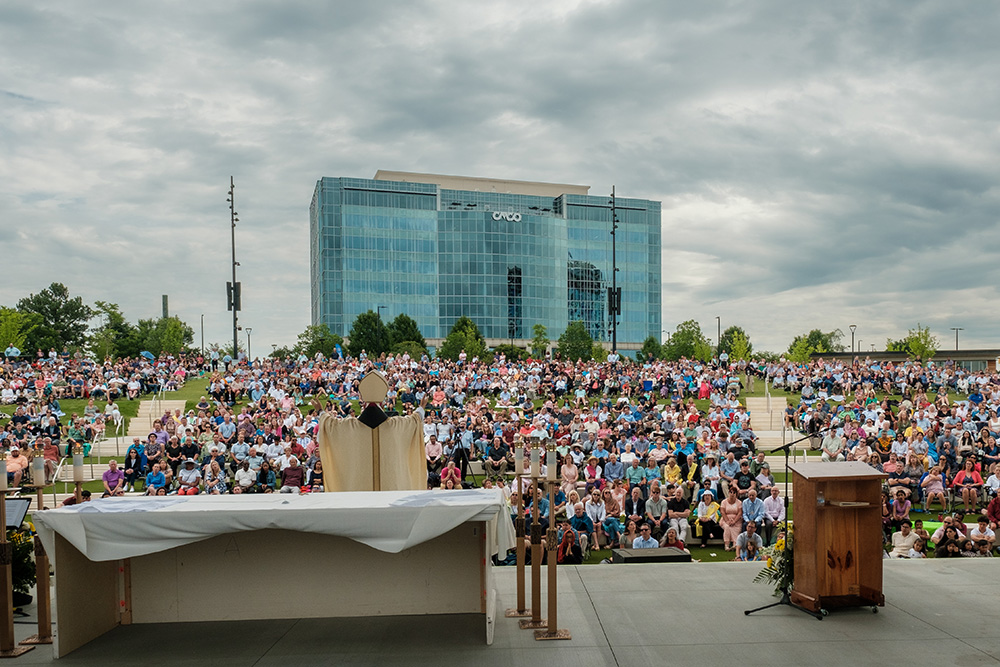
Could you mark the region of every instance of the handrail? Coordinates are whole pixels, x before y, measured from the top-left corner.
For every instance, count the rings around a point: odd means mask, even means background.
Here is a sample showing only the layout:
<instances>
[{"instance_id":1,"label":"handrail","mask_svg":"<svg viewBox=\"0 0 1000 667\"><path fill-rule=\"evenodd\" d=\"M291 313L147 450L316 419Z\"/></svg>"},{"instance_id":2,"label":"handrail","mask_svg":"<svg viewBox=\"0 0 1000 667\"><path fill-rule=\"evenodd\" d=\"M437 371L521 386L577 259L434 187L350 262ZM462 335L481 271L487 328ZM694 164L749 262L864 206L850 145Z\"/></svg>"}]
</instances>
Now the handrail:
<instances>
[{"instance_id":1,"label":"handrail","mask_svg":"<svg viewBox=\"0 0 1000 667\"><path fill-rule=\"evenodd\" d=\"M65 463L69 456L63 456L59 462L53 476L52 490L53 502L53 507L57 506L57 496L55 487ZM64 480L64 493L67 492L66 482Z\"/></svg>"}]
</instances>

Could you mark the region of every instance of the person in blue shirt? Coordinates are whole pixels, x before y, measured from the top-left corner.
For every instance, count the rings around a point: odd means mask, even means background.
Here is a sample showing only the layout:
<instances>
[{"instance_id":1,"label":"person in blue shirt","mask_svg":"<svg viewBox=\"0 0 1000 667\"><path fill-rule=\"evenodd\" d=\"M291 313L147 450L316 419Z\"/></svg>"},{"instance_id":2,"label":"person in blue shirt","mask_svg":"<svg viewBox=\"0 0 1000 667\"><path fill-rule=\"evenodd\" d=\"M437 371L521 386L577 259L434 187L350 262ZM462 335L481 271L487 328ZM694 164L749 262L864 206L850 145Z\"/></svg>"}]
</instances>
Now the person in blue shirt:
<instances>
[{"instance_id":1,"label":"person in blue shirt","mask_svg":"<svg viewBox=\"0 0 1000 667\"><path fill-rule=\"evenodd\" d=\"M146 476L145 481L145 495L156 495L158 490L166 486L166 477L164 471L166 465L165 461L155 465Z\"/></svg>"},{"instance_id":2,"label":"person in blue shirt","mask_svg":"<svg viewBox=\"0 0 1000 667\"><path fill-rule=\"evenodd\" d=\"M583 502L577 502L573 508L573 514L569 519L569 523L572 527L579 535L579 541L581 549L585 555L588 553L590 545L596 544L595 539L595 527L593 522L590 517L586 514Z\"/></svg>"},{"instance_id":3,"label":"person in blue shirt","mask_svg":"<svg viewBox=\"0 0 1000 667\"><path fill-rule=\"evenodd\" d=\"M762 528L765 520L764 503L757 497L757 493L755 489L751 489L748 493L747 499L743 500L742 506L743 512L743 526L745 531L748 523L755 523L758 530Z\"/></svg>"},{"instance_id":4,"label":"person in blue shirt","mask_svg":"<svg viewBox=\"0 0 1000 667\"><path fill-rule=\"evenodd\" d=\"M608 462L604 466L603 474L605 478L609 483L613 483L618 480L624 478L625 474L625 470L623 464L617 460L617 454L610 453Z\"/></svg>"},{"instance_id":5,"label":"person in blue shirt","mask_svg":"<svg viewBox=\"0 0 1000 667\"><path fill-rule=\"evenodd\" d=\"M541 489L536 489L535 494L528 504L526 510L526 517L530 522L534 513L536 505L538 509L539 523L543 526L547 527L549 518L549 504Z\"/></svg>"},{"instance_id":6,"label":"person in blue shirt","mask_svg":"<svg viewBox=\"0 0 1000 667\"><path fill-rule=\"evenodd\" d=\"M658 548L659 544L658 541L651 537L651 529L649 525L644 523L640 528L640 536L634 539L631 547L635 549L646 548Z\"/></svg>"}]
</instances>

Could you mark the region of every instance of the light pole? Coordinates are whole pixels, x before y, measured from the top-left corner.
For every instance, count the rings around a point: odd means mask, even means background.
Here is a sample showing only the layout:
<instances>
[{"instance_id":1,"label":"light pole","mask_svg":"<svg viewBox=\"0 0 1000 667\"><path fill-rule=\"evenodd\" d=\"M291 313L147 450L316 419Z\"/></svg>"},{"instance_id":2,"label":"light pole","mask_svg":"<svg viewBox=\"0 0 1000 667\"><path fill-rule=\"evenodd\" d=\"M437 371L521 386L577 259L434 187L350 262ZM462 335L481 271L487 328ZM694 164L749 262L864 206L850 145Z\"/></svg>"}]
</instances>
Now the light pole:
<instances>
[{"instance_id":1,"label":"light pole","mask_svg":"<svg viewBox=\"0 0 1000 667\"><path fill-rule=\"evenodd\" d=\"M858 349L860 352L862 340L859 338L857 342Z\"/></svg>"},{"instance_id":2,"label":"light pole","mask_svg":"<svg viewBox=\"0 0 1000 667\"><path fill-rule=\"evenodd\" d=\"M611 207L612 226L610 233L612 237L612 285L609 291L609 314L611 317L612 341L612 352L617 353L617 333L618 319L621 309L621 293L620 289L617 285L617 274L618 270L616 260L616 231L618 228L618 222L616 204L616 190L613 184L610 203Z\"/></svg>"},{"instance_id":3,"label":"light pole","mask_svg":"<svg viewBox=\"0 0 1000 667\"><path fill-rule=\"evenodd\" d=\"M721 354L722 350L721 349L721 317L716 315L717 323L717 356Z\"/></svg>"},{"instance_id":4,"label":"light pole","mask_svg":"<svg viewBox=\"0 0 1000 667\"><path fill-rule=\"evenodd\" d=\"M232 282L227 285L228 299L228 305L233 314L233 360L238 357L238 313L241 309L241 287L237 280L236 268L240 265L236 262L235 239L235 228L238 221L238 214L235 210L235 187L233 178L231 175L231 184L227 199L231 213L232 260Z\"/></svg>"},{"instance_id":5,"label":"light pole","mask_svg":"<svg viewBox=\"0 0 1000 667\"><path fill-rule=\"evenodd\" d=\"M852 355L855 351L855 332L857 325L852 323L849 327L852 337L852 350L851 348Z\"/></svg>"},{"instance_id":6,"label":"light pole","mask_svg":"<svg viewBox=\"0 0 1000 667\"><path fill-rule=\"evenodd\" d=\"M387 306L383 305L378 305L377 308L377 314L379 322L380 323L382 322L381 311L383 309L387 308ZM382 343L381 339L379 342Z\"/></svg>"},{"instance_id":7,"label":"light pole","mask_svg":"<svg viewBox=\"0 0 1000 667\"><path fill-rule=\"evenodd\" d=\"M959 327L951 327L951 330L955 331L955 350L958 351L959 349L959 332L965 328Z\"/></svg>"},{"instance_id":8,"label":"light pole","mask_svg":"<svg viewBox=\"0 0 1000 667\"><path fill-rule=\"evenodd\" d=\"M201 352L203 358L204 356L204 314L201 314Z\"/></svg>"},{"instance_id":9,"label":"light pole","mask_svg":"<svg viewBox=\"0 0 1000 667\"><path fill-rule=\"evenodd\" d=\"M874 352L875 352L875 344L871 344L871 351Z\"/></svg>"},{"instance_id":10,"label":"light pole","mask_svg":"<svg viewBox=\"0 0 1000 667\"><path fill-rule=\"evenodd\" d=\"M248 364L252 364L251 347L251 339L252 327L245 327L246 333L247 333L248 345L247 354Z\"/></svg>"}]
</instances>

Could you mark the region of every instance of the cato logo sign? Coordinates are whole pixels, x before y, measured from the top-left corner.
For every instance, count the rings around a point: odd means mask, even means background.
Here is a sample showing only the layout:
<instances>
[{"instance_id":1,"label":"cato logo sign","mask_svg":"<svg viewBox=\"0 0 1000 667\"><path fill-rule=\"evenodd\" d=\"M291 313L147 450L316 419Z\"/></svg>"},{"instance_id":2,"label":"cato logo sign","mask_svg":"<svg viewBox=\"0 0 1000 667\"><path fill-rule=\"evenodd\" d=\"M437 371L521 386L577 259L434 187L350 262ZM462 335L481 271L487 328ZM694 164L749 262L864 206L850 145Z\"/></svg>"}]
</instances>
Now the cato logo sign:
<instances>
[{"instance_id":1,"label":"cato logo sign","mask_svg":"<svg viewBox=\"0 0 1000 667\"><path fill-rule=\"evenodd\" d=\"M493 220L497 221L504 220L511 222L519 222L523 219L521 213L513 212L493 212L492 215Z\"/></svg>"}]
</instances>

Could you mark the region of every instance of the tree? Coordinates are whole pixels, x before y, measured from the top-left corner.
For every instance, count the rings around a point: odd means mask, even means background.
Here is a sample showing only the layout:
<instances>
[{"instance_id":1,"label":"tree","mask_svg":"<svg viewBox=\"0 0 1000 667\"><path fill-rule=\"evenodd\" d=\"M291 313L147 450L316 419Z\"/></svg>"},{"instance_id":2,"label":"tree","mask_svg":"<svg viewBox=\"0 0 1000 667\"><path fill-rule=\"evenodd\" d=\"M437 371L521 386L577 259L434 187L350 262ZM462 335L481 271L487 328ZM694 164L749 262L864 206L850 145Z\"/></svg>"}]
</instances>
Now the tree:
<instances>
[{"instance_id":1,"label":"tree","mask_svg":"<svg viewBox=\"0 0 1000 667\"><path fill-rule=\"evenodd\" d=\"M421 354L425 353L427 349L426 342L415 320L404 313L400 313L387 327L392 347L394 349L401 343L408 341L414 342L422 350ZM420 355L416 356L419 360Z\"/></svg>"},{"instance_id":2,"label":"tree","mask_svg":"<svg viewBox=\"0 0 1000 667\"><path fill-rule=\"evenodd\" d=\"M655 336L649 336L644 342L641 351L641 360L645 361L651 358L654 359L658 359L662 354L662 346Z\"/></svg>"},{"instance_id":3,"label":"tree","mask_svg":"<svg viewBox=\"0 0 1000 667\"><path fill-rule=\"evenodd\" d=\"M842 331L838 329L825 333L818 329L813 329L809 333L798 336L793 340L789 347L788 353L791 355L793 350L801 341L805 341L805 347L798 345L799 352L807 348L811 348L813 353L843 352L846 348L841 342L843 335Z\"/></svg>"},{"instance_id":4,"label":"tree","mask_svg":"<svg viewBox=\"0 0 1000 667\"><path fill-rule=\"evenodd\" d=\"M594 341L583 322L578 320L570 324L558 339L557 348L561 357L566 360L576 361L581 359L591 360Z\"/></svg>"},{"instance_id":5,"label":"tree","mask_svg":"<svg viewBox=\"0 0 1000 667\"><path fill-rule=\"evenodd\" d=\"M456 321L450 332L461 332L474 339L485 349L485 340L478 327L472 319L466 316L461 316Z\"/></svg>"},{"instance_id":6,"label":"tree","mask_svg":"<svg viewBox=\"0 0 1000 667\"><path fill-rule=\"evenodd\" d=\"M547 328L541 324L535 324L532 329L533 337L530 343L530 349L531 357L538 359L544 359L549 346L551 342L547 335Z\"/></svg>"},{"instance_id":7,"label":"tree","mask_svg":"<svg viewBox=\"0 0 1000 667\"><path fill-rule=\"evenodd\" d=\"M609 353L600 342L594 342L591 354L593 360L599 363L603 363L606 362Z\"/></svg>"},{"instance_id":8,"label":"tree","mask_svg":"<svg viewBox=\"0 0 1000 667\"><path fill-rule=\"evenodd\" d=\"M677 360L683 357L691 359L699 359L706 361L712 357L712 347L701 330L699 323L693 320L688 320L678 325L675 332L666 344L662 345L662 358L669 360Z\"/></svg>"},{"instance_id":9,"label":"tree","mask_svg":"<svg viewBox=\"0 0 1000 667\"><path fill-rule=\"evenodd\" d=\"M6 349L8 345L12 345L23 353L29 350L25 343L32 331L38 327L42 320L40 316L34 313L26 313L0 306L0 349Z\"/></svg>"},{"instance_id":10,"label":"tree","mask_svg":"<svg viewBox=\"0 0 1000 667\"><path fill-rule=\"evenodd\" d=\"M100 300L95 302L92 312L94 317L99 319L100 325L94 329L88 340L88 348L99 358L110 357L114 358L131 357L137 356L143 347L137 336L137 328L126 320L117 304Z\"/></svg>"},{"instance_id":11,"label":"tree","mask_svg":"<svg viewBox=\"0 0 1000 667\"><path fill-rule=\"evenodd\" d=\"M275 359L286 359L298 356L294 349L283 346L281 347L276 347L269 356Z\"/></svg>"},{"instance_id":12,"label":"tree","mask_svg":"<svg viewBox=\"0 0 1000 667\"><path fill-rule=\"evenodd\" d=\"M731 361L740 359L734 356L734 351L735 342L737 336L742 336L742 343L745 347L743 359L748 358L753 349L749 337L741 327L733 325L722 332L719 353L726 352L729 356Z\"/></svg>"},{"instance_id":13,"label":"tree","mask_svg":"<svg viewBox=\"0 0 1000 667\"><path fill-rule=\"evenodd\" d=\"M81 297L70 297L69 291L62 283L54 283L37 294L32 294L20 300L16 308L23 313L33 313L41 316L41 322L26 336L25 345L28 349L42 349L55 348L59 350L64 346L81 347L85 344L88 321L92 315L92 311L83 301Z\"/></svg>"},{"instance_id":14,"label":"tree","mask_svg":"<svg viewBox=\"0 0 1000 667\"><path fill-rule=\"evenodd\" d=\"M482 358L486 352L485 346L473 335L471 335L464 331L453 329L437 351L437 357L454 361L458 360L460 353L464 350L469 360L477 357Z\"/></svg>"},{"instance_id":15,"label":"tree","mask_svg":"<svg viewBox=\"0 0 1000 667\"><path fill-rule=\"evenodd\" d=\"M498 355L503 354L507 360L522 360L526 359L530 356L528 350L520 347L508 344L502 344L495 347L493 350L494 355Z\"/></svg>"},{"instance_id":16,"label":"tree","mask_svg":"<svg viewBox=\"0 0 1000 667\"><path fill-rule=\"evenodd\" d=\"M809 342L807 338L800 336L794 340L788 351L788 359L793 362L798 363L804 363L809 361L813 353L817 351Z\"/></svg>"},{"instance_id":17,"label":"tree","mask_svg":"<svg viewBox=\"0 0 1000 667\"><path fill-rule=\"evenodd\" d=\"M752 346L746 334L741 330L736 332L732 335L729 353L730 361L740 361L749 359L752 351Z\"/></svg>"},{"instance_id":18,"label":"tree","mask_svg":"<svg viewBox=\"0 0 1000 667\"><path fill-rule=\"evenodd\" d=\"M370 359L390 350L391 343L387 329L381 318L376 312L369 310L358 315L353 324L349 333L350 341L348 345L349 355L356 357L364 350Z\"/></svg>"},{"instance_id":19,"label":"tree","mask_svg":"<svg viewBox=\"0 0 1000 667\"><path fill-rule=\"evenodd\" d=\"M910 329L907 336L903 339L896 341L888 338L886 346L887 351L905 352L912 359L929 360L935 355L939 347L939 340L930 333L929 327L923 327L918 323L916 329Z\"/></svg>"},{"instance_id":20,"label":"tree","mask_svg":"<svg viewBox=\"0 0 1000 667\"><path fill-rule=\"evenodd\" d=\"M318 325L309 325L297 338L297 342L293 349L295 355L303 354L308 357L313 358L317 353L321 353L328 358L337 358L336 345L343 345L343 338L331 331L326 323Z\"/></svg>"},{"instance_id":21,"label":"tree","mask_svg":"<svg viewBox=\"0 0 1000 667\"><path fill-rule=\"evenodd\" d=\"M191 327L175 316L170 317L144 320L139 320L138 325L137 340L140 351L146 350L157 356L163 353L177 355L189 347L194 338L194 332Z\"/></svg>"}]
</instances>

